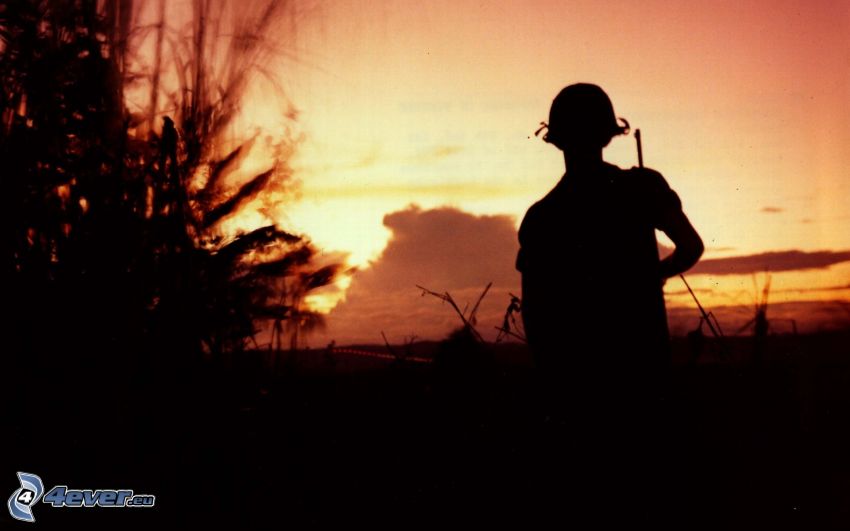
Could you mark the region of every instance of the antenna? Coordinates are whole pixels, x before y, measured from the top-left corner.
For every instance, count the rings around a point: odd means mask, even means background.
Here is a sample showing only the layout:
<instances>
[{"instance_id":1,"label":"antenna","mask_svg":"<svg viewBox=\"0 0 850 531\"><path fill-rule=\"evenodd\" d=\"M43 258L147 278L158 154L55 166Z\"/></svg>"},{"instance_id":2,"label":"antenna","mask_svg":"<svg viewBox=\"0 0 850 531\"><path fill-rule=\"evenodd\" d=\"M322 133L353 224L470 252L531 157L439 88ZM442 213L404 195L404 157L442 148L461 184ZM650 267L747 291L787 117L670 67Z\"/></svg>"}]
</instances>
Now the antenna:
<instances>
[{"instance_id":1,"label":"antenna","mask_svg":"<svg viewBox=\"0 0 850 531\"><path fill-rule=\"evenodd\" d=\"M719 322L715 326L716 320L712 321L713 315L707 312L700 303L695 293L685 278L683 274L678 274L679 278L681 279L697 306L703 319L706 323L715 338L722 341L724 335L720 331ZM638 127L635 131L635 138L637 147L638 163L640 168L644 168L641 131ZM723 349L725 352L725 345Z\"/></svg>"},{"instance_id":2,"label":"antenna","mask_svg":"<svg viewBox=\"0 0 850 531\"><path fill-rule=\"evenodd\" d=\"M709 315L702 306L688 282L686 280L683 274L678 275L684 283L686 287L696 304L704 320L708 326L714 337L719 339L723 337L721 332L719 330L719 326L715 326L711 318L714 315Z\"/></svg>"},{"instance_id":3,"label":"antenna","mask_svg":"<svg viewBox=\"0 0 850 531\"><path fill-rule=\"evenodd\" d=\"M635 130L635 137L637 145L638 159L639 167L642 168L644 167L642 145L641 132L639 128Z\"/></svg>"}]
</instances>

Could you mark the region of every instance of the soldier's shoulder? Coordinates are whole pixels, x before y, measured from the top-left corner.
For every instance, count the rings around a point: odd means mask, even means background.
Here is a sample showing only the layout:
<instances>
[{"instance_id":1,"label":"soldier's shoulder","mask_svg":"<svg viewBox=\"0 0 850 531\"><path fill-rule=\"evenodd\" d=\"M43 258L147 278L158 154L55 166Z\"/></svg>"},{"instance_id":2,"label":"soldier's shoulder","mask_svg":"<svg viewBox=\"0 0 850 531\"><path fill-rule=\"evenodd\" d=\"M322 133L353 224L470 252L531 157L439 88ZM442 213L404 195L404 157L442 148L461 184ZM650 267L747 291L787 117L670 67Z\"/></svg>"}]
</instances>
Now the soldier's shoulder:
<instances>
[{"instance_id":1,"label":"soldier's shoulder","mask_svg":"<svg viewBox=\"0 0 850 531\"><path fill-rule=\"evenodd\" d=\"M646 167L642 167L634 166L626 170L622 170L630 176L637 179L656 180L665 180L661 172L652 168Z\"/></svg>"},{"instance_id":2,"label":"soldier's shoulder","mask_svg":"<svg viewBox=\"0 0 850 531\"><path fill-rule=\"evenodd\" d=\"M662 173L654 169L645 167L633 167L623 171L621 179L629 184L630 188L652 192L668 190L670 187Z\"/></svg>"}]
</instances>

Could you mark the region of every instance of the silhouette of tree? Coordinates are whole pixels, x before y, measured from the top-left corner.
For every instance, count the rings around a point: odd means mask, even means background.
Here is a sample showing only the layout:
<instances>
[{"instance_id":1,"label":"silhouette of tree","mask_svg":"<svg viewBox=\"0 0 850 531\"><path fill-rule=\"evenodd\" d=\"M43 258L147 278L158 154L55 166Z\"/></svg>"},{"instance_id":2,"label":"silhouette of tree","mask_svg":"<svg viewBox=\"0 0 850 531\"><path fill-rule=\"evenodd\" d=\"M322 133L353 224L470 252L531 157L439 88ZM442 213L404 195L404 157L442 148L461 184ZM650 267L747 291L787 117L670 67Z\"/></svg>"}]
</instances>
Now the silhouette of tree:
<instances>
[{"instance_id":1,"label":"silhouette of tree","mask_svg":"<svg viewBox=\"0 0 850 531\"><path fill-rule=\"evenodd\" d=\"M165 18L165 2L156 5L156 25L140 25L141 3L133 1L79 2L13 0L0 7L0 108L0 186L6 198L2 213L2 282L13 316L3 326L19 357L52 355L72 350L83 356L121 356L131 360L160 353L176 362L207 352L215 357L244 350L252 340L258 319L286 320L292 333L322 319L302 305L305 293L334 282L340 266L315 263L315 249L306 237L286 232L274 224L230 235L221 227L254 200L284 188L292 172L288 164L296 142L291 137L278 146L270 167L233 188L225 183L239 168L254 145L255 135L221 154L223 146L233 145L232 132L248 82L272 49L266 34L287 4L273 1L228 13L223 2L193 1L190 30L176 32ZM127 94L132 90L149 93L141 112L129 110ZM153 50L143 37L154 31Z\"/></svg>"}]
</instances>

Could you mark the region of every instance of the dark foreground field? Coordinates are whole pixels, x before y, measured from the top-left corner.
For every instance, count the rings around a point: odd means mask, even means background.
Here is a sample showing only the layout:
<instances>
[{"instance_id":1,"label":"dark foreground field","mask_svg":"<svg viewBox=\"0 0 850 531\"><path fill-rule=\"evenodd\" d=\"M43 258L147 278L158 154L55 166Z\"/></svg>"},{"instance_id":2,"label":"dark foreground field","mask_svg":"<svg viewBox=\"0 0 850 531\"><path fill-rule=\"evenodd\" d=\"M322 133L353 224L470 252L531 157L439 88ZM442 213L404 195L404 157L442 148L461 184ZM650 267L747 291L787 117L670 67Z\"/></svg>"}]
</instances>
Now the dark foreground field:
<instances>
[{"instance_id":1,"label":"dark foreground field","mask_svg":"<svg viewBox=\"0 0 850 531\"><path fill-rule=\"evenodd\" d=\"M503 345L478 352L442 352L437 363L399 362L316 351L299 353L271 371L258 352L237 362L175 365L162 362L130 366L119 359L82 361L74 356L12 362L4 398L2 491L6 497L17 487L16 470L39 474L48 490L57 483L80 489L125 488L158 496L154 509L57 509L41 503L33 509L39 526L153 529L154 525L248 529L391 525L397 528L500 524L536 528L540 515L563 518L562 528L580 528L557 504L564 483L552 473L552 444L569 429L553 427L540 412L536 381L526 353L520 346ZM850 332L832 334L770 337L762 363L752 364L748 339L732 343L732 359L703 358L691 363L684 342L675 344L673 428L667 458L677 474L656 504L676 529L846 529L850 524ZM421 355L427 359L440 351L437 345L423 345ZM3 523L23 528L27 524L11 522L4 509Z\"/></svg>"}]
</instances>

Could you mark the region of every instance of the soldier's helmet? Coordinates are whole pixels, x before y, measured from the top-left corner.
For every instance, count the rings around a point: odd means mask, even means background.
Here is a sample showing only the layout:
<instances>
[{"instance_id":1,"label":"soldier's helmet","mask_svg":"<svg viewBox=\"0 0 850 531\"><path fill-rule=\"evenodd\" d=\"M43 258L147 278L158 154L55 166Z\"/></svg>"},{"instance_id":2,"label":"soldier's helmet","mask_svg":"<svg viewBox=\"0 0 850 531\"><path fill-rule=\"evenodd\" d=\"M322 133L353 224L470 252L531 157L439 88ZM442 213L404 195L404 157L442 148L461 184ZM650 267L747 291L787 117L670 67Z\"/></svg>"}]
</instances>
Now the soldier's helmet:
<instances>
[{"instance_id":1,"label":"soldier's helmet","mask_svg":"<svg viewBox=\"0 0 850 531\"><path fill-rule=\"evenodd\" d=\"M599 148L607 146L614 136L629 133L629 123L620 117L621 125L615 115L612 103L607 94L597 85L585 83L577 83L566 87L554 98L550 109L548 131L544 137L545 141L549 142L563 150L567 148Z\"/></svg>"}]
</instances>

